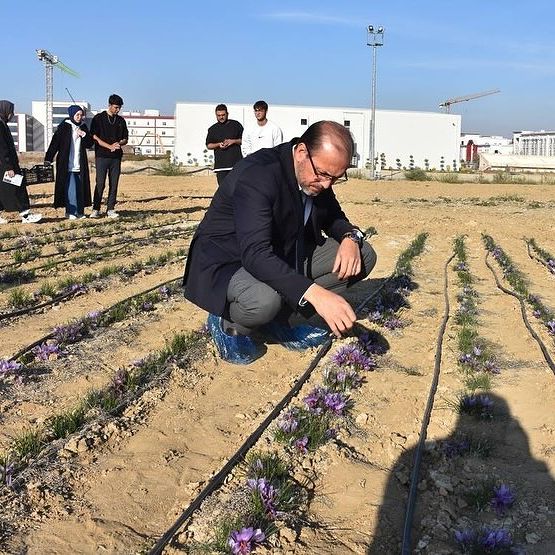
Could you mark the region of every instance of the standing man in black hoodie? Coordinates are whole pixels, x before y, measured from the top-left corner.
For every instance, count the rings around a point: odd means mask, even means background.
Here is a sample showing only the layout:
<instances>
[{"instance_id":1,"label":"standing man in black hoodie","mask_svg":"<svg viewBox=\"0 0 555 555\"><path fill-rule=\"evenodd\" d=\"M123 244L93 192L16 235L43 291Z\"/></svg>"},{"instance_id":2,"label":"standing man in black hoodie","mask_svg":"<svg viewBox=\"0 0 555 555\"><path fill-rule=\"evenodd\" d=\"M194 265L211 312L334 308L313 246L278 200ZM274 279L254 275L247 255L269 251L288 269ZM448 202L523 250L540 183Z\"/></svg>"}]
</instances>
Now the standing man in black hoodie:
<instances>
[{"instance_id":1,"label":"standing man in black hoodie","mask_svg":"<svg viewBox=\"0 0 555 555\"><path fill-rule=\"evenodd\" d=\"M93 209L89 217L94 218L100 217L100 209L107 173L109 184L109 191L107 205L107 217L116 218L120 216L115 210L118 183L121 170L122 148L128 141L128 131L125 119L118 115L124 101L117 93L109 96L107 110L95 115L91 124L91 133L95 142L96 185L94 193Z\"/></svg>"}]
</instances>

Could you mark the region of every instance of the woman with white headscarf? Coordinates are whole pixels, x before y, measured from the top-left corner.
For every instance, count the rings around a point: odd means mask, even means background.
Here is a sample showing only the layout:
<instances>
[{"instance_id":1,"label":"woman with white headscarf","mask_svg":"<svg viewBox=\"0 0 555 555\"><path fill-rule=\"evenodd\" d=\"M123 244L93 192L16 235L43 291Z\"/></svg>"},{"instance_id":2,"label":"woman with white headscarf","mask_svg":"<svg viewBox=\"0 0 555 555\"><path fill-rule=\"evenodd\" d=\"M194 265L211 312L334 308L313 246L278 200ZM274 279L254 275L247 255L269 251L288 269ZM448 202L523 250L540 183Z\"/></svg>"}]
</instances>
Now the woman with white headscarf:
<instances>
[{"instance_id":1,"label":"woman with white headscarf","mask_svg":"<svg viewBox=\"0 0 555 555\"><path fill-rule=\"evenodd\" d=\"M10 212L18 211L20 215L22 223L36 223L42 219L42 215L38 213L31 213L30 208L29 197L24 182L19 186L4 181L4 176L12 177L16 174L21 173L17 153L11 132L7 124L14 115L14 104L6 100L0 100L0 209ZM0 224L7 223L7 219L0 217Z\"/></svg>"}]
</instances>

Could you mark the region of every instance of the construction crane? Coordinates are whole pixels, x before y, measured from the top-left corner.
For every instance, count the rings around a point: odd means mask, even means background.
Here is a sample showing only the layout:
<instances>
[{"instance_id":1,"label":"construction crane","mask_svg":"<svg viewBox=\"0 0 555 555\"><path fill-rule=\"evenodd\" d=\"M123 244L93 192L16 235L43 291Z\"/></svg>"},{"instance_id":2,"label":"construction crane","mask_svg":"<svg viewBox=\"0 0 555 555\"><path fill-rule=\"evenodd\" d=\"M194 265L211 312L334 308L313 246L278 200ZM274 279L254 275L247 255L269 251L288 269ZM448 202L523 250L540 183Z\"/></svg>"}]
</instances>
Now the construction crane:
<instances>
[{"instance_id":1,"label":"construction crane","mask_svg":"<svg viewBox=\"0 0 555 555\"><path fill-rule=\"evenodd\" d=\"M46 108L45 144L45 150L47 149L52 136L53 102L53 70L54 66L66 73L77 78L79 74L61 62L57 56L43 49L36 49L38 59L44 63L45 69Z\"/></svg>"},{"instance_id":2,"label":"construction crane","mask_svg":"<svg viewBox=\"0 0 555 555\"><path fill-rule=\"evenodd\" d=\"M494 94L502 92L498 89L491 90L482 92L454 98L448 99L440 104L440 108L444 108L445 113L450 113L450 106L456 103L463 102L475 99Z\"/></svg>"}]
</instances>

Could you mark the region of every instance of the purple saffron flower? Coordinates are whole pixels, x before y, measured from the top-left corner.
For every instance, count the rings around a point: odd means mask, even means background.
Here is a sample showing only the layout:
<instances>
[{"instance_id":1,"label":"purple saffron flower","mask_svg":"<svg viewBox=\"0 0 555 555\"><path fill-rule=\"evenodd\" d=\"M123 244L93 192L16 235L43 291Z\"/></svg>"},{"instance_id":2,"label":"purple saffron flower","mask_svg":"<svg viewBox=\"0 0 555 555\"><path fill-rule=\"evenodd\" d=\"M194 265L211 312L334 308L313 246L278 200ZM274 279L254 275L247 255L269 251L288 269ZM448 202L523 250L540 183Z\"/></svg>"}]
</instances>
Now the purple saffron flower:
<instances>
[{"instance_id":1,"label":"purple saffron flower","mask_svg":"<svg viewBox=\"0 0 555 555\"><path fill-rule=\"evenodd\" d=\"M247 484L251 491L256 491L259 495L265 511L270 517L275 518L277 514L277 510L275 502L277 491L265 478L260 478L258 479L251 479L247 480Z\"/></svg>"},{"instance_id":2,"label":"purple saffron flower","mask_svg":"<svg viewBox=\"0 0 555 555\"><path fill-rule=\"evenodd\" d=\"M244 528L239 531L232 531L228 540L228 545L234 555L247 555L251 553L256 543L260 544L266 539L264 533L259 529L250 528Z\"/></svg>"},{"instance_id":3,"label":"purple saffron flower","mask_svg":"<svg viewBox=\"0 0 555 555\"><path fill-rule=\"evenodd\" d=\"M547 262L548 268L550 272L555 274L555 259L548 259Z\"/></svg>"},{"instance_id":4,"label":"purple saffron flower","mask_svg":"<svg viewBox=\"0 0 555 555\"><path fill-rule=\"evenodd\" d=\"M498 549L507 548L512 547L512 537L508 530L504 529L497 529L485 528L480 535L478 540L481 547L487 552L493 552Z\"/></svg>"},{"instance_id":5,"label":"purple saffron flower","mask_svg":"<svg viewBox=\"0 0 555 555\"><path fill-rule=\"evenodd\" d=\"M83 322L78 321L70 324L60 326L56 326L53 331L54 337L58 344L69 344L74 343L80 340L84 334L84 330L85 326Z\"/></svg>"},{"instance_id":6,"label":"purple saffron flower","mask_svg":"<svg viewBox=\"0 0 555 555\"><path fill-rule=\"evenodd\" d=\"M34 355L37 360L45 361L57 358L65 353L61 350L59 345L56 342L50 343L45 342L40 345L33 348L32 351Z\"/></svg>"},{"instance_id":7,"label":"purple saffron flower","mask_svg":"<svg viewBox=\"0 0 555 555\"><path fill-rule=\"evenodd\" d=\"M154 306L152 302L148 301L144 301L140 307L140 310L147 312L154 310Z\"/></svg>"},{"instance_id":8,"label":"purple saffron flower","mask_svg":"<svg viewBox=\"0 0 555 555\"><path fill-rule=\"evenodd\" d=\"M83 322L89 327L91 328L95 328L99 326L102 316L101 312L99 311L91 311L83 318Z\"/></svg>"},{"instance_id":9,"label":"purple saffron flower","mask_svg":"<svg viewBox=\"0 0 555 555\"><path fill-rule=\"evenodd\" d=\"M380 355L385 353L386 349L384 345L377 343L373 341L369 333L362 333L358 339L358 342L363 351L369 354Z\"/></svg>"},{"instance_id":10,"label":"purple saffron flower","mask_svg":"<svg viewBox=\"0 0 555 555\"><path fill-rule=\"evenodd\" d=\"M341 367L346 366L353 367L358 370L364 370L366 371L371 370L377 366L374 360L363 352L359 345L353 343L341 347L332 355L331 359L336 365Z\"/></svg>"},{"instance_id":11,"label":"purple saffron flower","mask_svg":"<svg viewBox=\"0 0 555 555\"><path fill-rule=\"evenodd\" d=\"M469 529L465 529L458 531L460 530L455 531L455 539L465 551L471 547L476 540L476 531Z\"/></svg>"},{"instance_id":12,"label":"purple saffron flower","mask_svg":"<svg viewBox=\"0 0 555 555\"><path fill-rule=\"evenodd\" d=\"M292 410L286 412L279 421L277 425L279 429L285 433L291 434L297 430L299 424L296 411Z\"/></svg>"},{"instance_id":13,"label":"purple saffron flower","mask_svg":"<svg viewBox=\"0 0 555 555\"><path fill-rule=\"evenodd\" d=\"M499 485L501 486L494 488L494 495L491 500L491 506L496 512L499 516L503 515L507 509L511 507L515 500L515 496L510 487L504 484Z\"/></svg>"},{"instance_id":14,"label":"purple saffron flower","mask_svg":"<svg viewBox=\"0 0 555 555\"><path fill-rule=\"evenodd\" d=\"M68 286L64 288L61 292L62 295L69 294L77 294L86 291L86 289L85 285L79 283L75 283Z\"/></svg>"},{"instance_id":15,"label":"purple saffron flower","mask_svg":"<svg viewBox=\"0 0 555 555\"><path fill-rule=\"evenodd\" d=\"M328 392L328 390L320 386L316 386L303 400L310 411L316 414L321 414L323 406L323 400L325 396Z\"/></svg>"},{"instance_id":16,"label":"purple saffron flower","mask_svg":"<svg viewBox=\"0 0 555 555\"><path fill-rule=\"evenodd\" d=\"M324 397L323 401L326 408L338 416L342 416L348 404L348 398L342 393L336 392L338 393L327 393Z\"/></svg>"},{"instance_id":17,"label":"purple saffron flower","mask_svg":"<svg viewBox=\"0 0 555 555\"><path fill-rule=\"evenodd\" d=\"M166 299L170 297L171 296L171 292L168 286L161 286L158 291L161 296Z\"/></svg>"},{"instance_id":18,"label":"purple saffron flower","mask_svg":"<svg viewBox=\"0 0 555 555\"><path fill-rule=\"evenodd\" d=\"M112 389L119 395L124 395L125 391L129 378L129 372L124 368L120 368L113 377L112 382Z\"/></svg>"},{"instance_id":19,"label":"purple saffron flower","mask_svg":"<svg viewBox=\"0 0 555 555\"><path fill-rule=\"evenodd\" d=\"M307 436L305 436L301 438L296 440L293 445L298 451L304 454L306 454L308 450L307 448L308 442L309 441Z\"/></svg>"},{"instance_id":20,"label":"purple saffron flower","mask_svg":"<svg viewBox=\"0 0 555 555\"><path fill-rule=\"evenodd\" d=\"M12 374L17 374L21 368L22 364L12 360L6 359L0 359L0 375L6 376Z\"/></svg>"},{"instance_id":21,"label":"purple saffron flower","mask_svg":"<svg viewBox=\"0 0 555 555\"><path fill-rule=\"evenodd\" d=\"M555 319L547 322L546 323L546 327L547 327L550 334L555 335Z\"/></svg>"}]
</instances>

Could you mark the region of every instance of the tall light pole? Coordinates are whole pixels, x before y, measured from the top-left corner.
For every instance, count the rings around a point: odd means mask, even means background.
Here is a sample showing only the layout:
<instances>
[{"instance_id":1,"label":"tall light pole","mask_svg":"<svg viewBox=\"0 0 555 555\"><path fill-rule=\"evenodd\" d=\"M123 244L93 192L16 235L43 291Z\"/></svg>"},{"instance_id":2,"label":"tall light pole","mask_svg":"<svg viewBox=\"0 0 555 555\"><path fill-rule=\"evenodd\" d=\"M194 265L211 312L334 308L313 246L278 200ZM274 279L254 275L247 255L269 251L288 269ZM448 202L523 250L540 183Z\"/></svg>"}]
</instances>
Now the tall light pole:
<instances>
[{"instance_id":1,"label":"tall light pole","mask_svg":"<svg viewBox=\"0 0 555 555\"><path fill-rule=\"evenodd\" d=\"M370 138L369 141L369 151L371 174L372 179L376 178L375 157L375 122L376 100L376 57L377 47L382 46L384 38L384 26L375 27L370 24L367 29L368 33L367 45L372 47L372 71L371 106Z\"/></svg>"}]
</instances>

